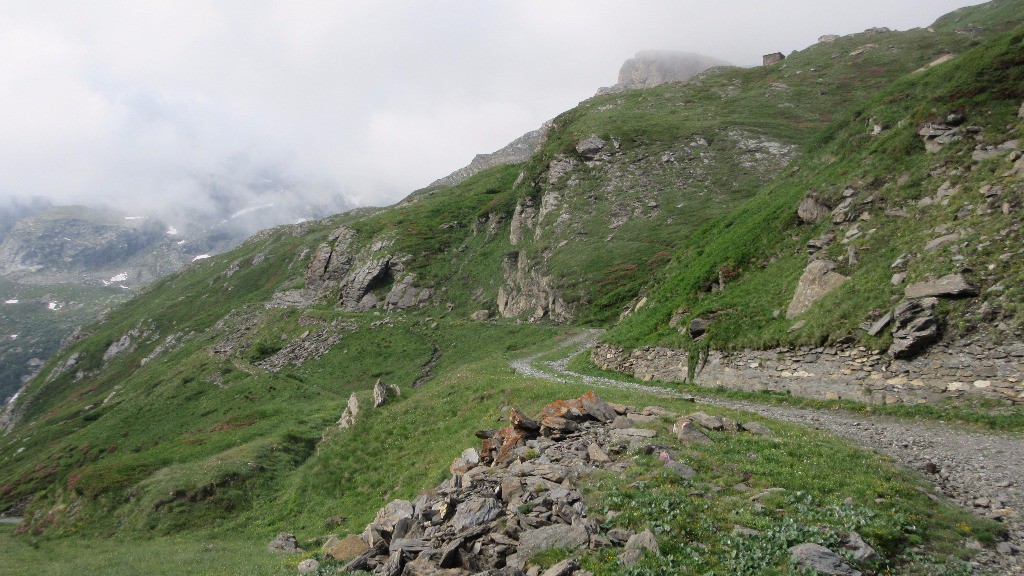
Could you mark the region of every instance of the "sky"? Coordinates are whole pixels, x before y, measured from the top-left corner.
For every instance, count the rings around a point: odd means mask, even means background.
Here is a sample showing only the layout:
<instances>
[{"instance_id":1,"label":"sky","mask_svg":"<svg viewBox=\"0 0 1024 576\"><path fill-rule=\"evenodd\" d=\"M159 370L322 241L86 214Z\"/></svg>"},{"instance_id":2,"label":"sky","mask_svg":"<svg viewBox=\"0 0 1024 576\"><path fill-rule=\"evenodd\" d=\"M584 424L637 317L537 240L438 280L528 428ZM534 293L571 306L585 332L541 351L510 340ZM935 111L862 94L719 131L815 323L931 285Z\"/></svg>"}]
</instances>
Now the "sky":
<instances>
[{"instance_id":1,"label":"sky","mask_svg":"<svg viewBox=\"0 0 1024 576\"><path fill-rule=\"evenodd\" d=\"M313 197L341 196L354 205L386 205L468 163L475 154L495 150L616 81L619 65L638 51L652 49L697 52L745 66L759 65L762 54L804 49L824 34L849 34L875 26L903 29L922 27L971 0L775 0L631 0L494 0L432 1L270 0L222 1L0 0L0 202L43 196L58 204L108 205L131 211L158 211L183 204L199 208L211 203L208 181L245 183L268 174Z\"/></svg>"}]
</instances>

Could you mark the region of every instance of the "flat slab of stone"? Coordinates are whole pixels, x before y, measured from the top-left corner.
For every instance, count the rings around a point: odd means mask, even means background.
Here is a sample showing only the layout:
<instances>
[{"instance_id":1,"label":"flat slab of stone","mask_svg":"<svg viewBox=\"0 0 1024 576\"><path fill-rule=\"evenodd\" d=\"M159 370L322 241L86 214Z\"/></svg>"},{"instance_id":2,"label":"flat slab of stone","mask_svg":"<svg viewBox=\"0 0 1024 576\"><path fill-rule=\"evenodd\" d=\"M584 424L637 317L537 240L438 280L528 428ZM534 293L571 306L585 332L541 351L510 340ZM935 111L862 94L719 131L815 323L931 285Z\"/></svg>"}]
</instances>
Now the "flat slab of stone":
<instances>
[{"instance_id":1,"label":"flat slab of stone","mask_svg":"<svg viewBox=\"0 0 1024 576\"><path fill-rule=\"evenodd\" d=\"M527 558L541 551L558 548L576 549L588 546L590 539L590 535L582 525L573 525L557 524L523 532L520 536L520 541L518 553L521 557Z\"/></svg>"},{"instance_id":2,"label":"flat slab of stone","mask_svg":"<svg viewBox=\"0 0 1024 576\"><path fill-rule=\"evenodd\" d=\"M657 435L656 431L648 429L638 428L626 428L620 429L612 430L611 434L612 440L631 440L645 438L652 438Z\"/></svg>"},{"instance_id":3,"label":"flat slab of stone","mask_svg":"<svg viewBox=\"0 0 1024 576\"><path fill-rule=\"evenodd\" d=\"M909 298L942 297L970 297L977 296L979 292L977 288L971 285L961 274L951 274L933 280L915 283L908 286L905 290L905 296Z\"/></svg>"}]
</instances>

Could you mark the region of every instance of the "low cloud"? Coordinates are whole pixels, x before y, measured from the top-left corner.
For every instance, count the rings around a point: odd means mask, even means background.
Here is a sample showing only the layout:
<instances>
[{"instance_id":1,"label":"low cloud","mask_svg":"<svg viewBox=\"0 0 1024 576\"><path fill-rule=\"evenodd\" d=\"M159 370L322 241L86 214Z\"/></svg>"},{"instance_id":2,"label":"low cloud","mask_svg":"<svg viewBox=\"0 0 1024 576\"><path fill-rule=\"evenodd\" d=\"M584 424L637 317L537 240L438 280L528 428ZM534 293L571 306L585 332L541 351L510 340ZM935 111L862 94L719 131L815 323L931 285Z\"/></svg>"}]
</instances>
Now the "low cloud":
<instances>
[{"instance_id":1,"label":"low cloud","mask_svg":"<svg viewBox=\"0 0 1024 576\"><path fill-rule=\"evenodd\" d=\"M742 65L755 65L764 52L800 50L824 33L848 33L879 25L901 28L924 25L962 3L944 0L924 2L756 2L745 0L709 6L706 2L656 0L640 3L529 0L518 2L333 2L269 0L261 3L189 1L118 2L97 0L8 3L0 25L0 202L44 197L55 203L101 205L160 214L237 210L268 199L331 206L387 204L465 164L478 152L490 152L614 82L619 64L640 49L672 49L703 53Z\"/></svg>"}]
</instances>

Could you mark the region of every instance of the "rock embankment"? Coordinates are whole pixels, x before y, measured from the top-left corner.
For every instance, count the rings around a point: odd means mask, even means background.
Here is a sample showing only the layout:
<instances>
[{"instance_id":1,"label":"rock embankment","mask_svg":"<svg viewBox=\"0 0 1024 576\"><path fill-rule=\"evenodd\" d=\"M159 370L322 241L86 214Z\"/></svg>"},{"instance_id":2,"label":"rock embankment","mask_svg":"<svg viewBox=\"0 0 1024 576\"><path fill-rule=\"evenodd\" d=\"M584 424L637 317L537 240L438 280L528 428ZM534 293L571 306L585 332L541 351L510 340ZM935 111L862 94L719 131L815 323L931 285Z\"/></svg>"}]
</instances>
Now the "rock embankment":
<instances>
[{"instance_id":1,"label":"rock embankment","mask_svg":"<svg viewBox=\"0 0 1024 576\"><path fill-rule=\"evenodd\" d=\"M696 385L754 391L776 391L816 399L846 399L876 404L901 404L941 403L949 399L988 399L1013 404L1024 404L1024 345L1017 343L1000 346L984 346L968 342L960 342L947 346L935 345L924 354L909 360L895 359L883 351L874 351L861 347L807 347L731 352L712 351L697 367L692 379ZM631 351L609 344L599 344L591 351L591 359L601 368L620 372L645 381L688 382L688 356L686 351L659 347L646 347Z\"/></svg>"}]
</instances>

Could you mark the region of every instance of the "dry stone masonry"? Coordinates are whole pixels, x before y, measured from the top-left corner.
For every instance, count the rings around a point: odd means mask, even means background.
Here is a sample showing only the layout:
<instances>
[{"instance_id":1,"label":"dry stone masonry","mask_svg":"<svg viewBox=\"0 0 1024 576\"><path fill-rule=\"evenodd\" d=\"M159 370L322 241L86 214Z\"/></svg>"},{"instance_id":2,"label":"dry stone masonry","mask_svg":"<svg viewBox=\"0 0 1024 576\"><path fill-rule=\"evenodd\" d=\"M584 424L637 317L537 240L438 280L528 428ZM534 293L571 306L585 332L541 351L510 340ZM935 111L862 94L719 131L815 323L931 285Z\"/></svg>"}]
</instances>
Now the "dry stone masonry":
<instances>
[{"instance_id":1,"label":"dry stone masonry","mask_svg":"<svg viewBox=\"0 0 1024 576\"><path fill-rule=\"evenodd\" d=\"M816 399L847 399L876 404L907 404L940 403L948 399L990 399L1012 404L1024 404L1024 344L1018 342L999 346L981 345L972 341L933 345L925 354L907 360L895 359L885 351L849 346L784 348L730 352L711 351L692 380L696 385L754 391L776 391ZM645 381L688 382L688 359L686 351L659 347L646 347L631 351L607 344L600 344L592 350L591 358L599 367L624 373ZM920 323L909 329L926 330ZM901 332L905 329L902 323L896 326Z\"/></svg>"}]
</instances>

